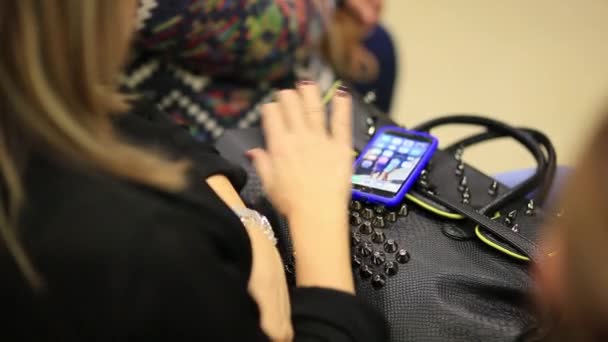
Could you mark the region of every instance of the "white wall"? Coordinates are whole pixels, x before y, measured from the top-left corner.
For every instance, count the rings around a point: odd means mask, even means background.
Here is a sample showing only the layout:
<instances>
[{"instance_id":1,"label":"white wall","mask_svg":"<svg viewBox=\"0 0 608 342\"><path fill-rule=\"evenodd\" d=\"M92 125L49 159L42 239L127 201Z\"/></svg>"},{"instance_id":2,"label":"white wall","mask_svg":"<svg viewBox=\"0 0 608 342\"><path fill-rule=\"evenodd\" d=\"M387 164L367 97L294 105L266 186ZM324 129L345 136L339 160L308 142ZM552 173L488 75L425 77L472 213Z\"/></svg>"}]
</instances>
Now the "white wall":
<instances>
[{"instance_id":1,"label":"white wall","mask_svg":"<svg viewBox=\"0 0 608 342\"><path fill-rule=\"evenodd\" d=\"M599 116L599 109L608 99L608 0L386 0L384 21L392 32L400 52L401 68L393 114L408 126L433 116L448 112L469 112L486 113L514 124L540 128L552 138L557 148L560 161L567 164L574 163L578 151ZM489 172L507 170L531 165L530 159L522 152L501 143L485 149L476 149L464 157ZM460 132L452 129L439 135L450 138ZM490 152L498 149L506 152L499 158Z\"/></svg>"}]
</instances>

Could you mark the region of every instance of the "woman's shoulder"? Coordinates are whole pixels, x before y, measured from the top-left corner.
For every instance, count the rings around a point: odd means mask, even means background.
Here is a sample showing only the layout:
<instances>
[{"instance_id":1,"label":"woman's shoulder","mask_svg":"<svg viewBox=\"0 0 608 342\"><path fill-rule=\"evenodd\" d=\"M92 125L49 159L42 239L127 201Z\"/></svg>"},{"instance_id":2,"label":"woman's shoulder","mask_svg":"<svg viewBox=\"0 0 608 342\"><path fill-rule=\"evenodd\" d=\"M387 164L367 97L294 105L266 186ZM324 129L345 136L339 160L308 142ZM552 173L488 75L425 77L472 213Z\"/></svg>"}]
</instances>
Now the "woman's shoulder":
<instances>
[{"instance_id":1,"label":"woman's shoulder","mask_svg":"<svg viewBox=\"0 0 608 342\"><path fill-rule=\"evenodd\" d=\"M212 310L207 307L220 307L224 297L218 293L238 293L238 303L254 314L255 305L247 295L247 285L251 264L251 254L248 239L237 217L230 214L230 210L212 201L199 200L129 183L105 175L84 172L47 161L36 161L26 178L27 204L24 208L20 226L25 249L32 257L34 264L50 286L49 292L60 305L67 321L76 321L89 316L94 323L82 333L100 337L106 334L158 336L169 332L186 336L206 336L227 317L211 317ZM116 317L133 318L133 325L116 326ZM159 326L153 324L137 325L148 320L159 320L173 323Z\"/></svg>"},{"instance_id":2,"label":"woman's shoulder","mask_svg":"<svg viewBox=\"0 0 608 342\"><path fill-rule=\"evenodd\" d=\"M213 196L202 180L200 186L183 193L171 193L117 179L104 174L84 171L46 160L37 160L26 177L26 190L27 200L22 214L21 223L26 241L43 254L58 252L56 248L63 248L73 254L104 256L120 255L134 248L141 248L144 243L158 243L159 234L174 234L173 240L167 238L166 243L183 244L182 249L194 245L230 246L235 244L243 246L248 243L246 236L239 227L239 220Z\"/></svg>"}]
</instances>

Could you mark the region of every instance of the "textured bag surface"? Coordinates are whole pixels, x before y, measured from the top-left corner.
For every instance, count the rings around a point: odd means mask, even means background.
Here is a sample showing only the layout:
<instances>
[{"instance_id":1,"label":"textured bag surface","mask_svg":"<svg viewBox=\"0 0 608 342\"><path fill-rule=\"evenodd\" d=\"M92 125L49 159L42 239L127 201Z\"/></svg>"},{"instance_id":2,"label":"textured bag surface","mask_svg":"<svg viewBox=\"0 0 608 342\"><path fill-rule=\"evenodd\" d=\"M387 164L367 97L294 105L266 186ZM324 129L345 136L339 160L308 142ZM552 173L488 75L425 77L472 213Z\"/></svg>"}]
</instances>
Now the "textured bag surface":
<instances>
[{"instance_id":1,"label":"textured bag surface","mask_svg":"<svg viewBox=\"0 0 608 342\"><path fill-rule=\"evenodd\" d=\"M441 124L456 122L487 127L487 132L466 139L437 153L416 187L397 208L385 208L358 202L351 203L351 233L354 271L358 294L386 314L391 329L391 341L515 341L536 324L528 299L532 281L529 269L532 262L543 253L538 249L539 227L543 217L537 203L524 197L532 190L537 189L536 200L542 202L545 191L550 185L555 164L555 156L551 144L542 134L529 130L518 130L497 122L477 117L457 116L433 121L420 128L426 130ZM538 162L537 174L519 187L509 189L461 161L464 147L500 136L513 137L528 148ZM244 150L263 145L263 139L258 129L227 132L218 142L217 147L224 156L244 166L250 174L250 179L242 194L246 201L268 216L274 224L288 273L293 276L293 260L287 225L284 219L278 216L264 197L259 180L243 155ZM360 150L377 127L394 123L360 101L355 102L355 147Z\"/></svg>"}]
</instances>

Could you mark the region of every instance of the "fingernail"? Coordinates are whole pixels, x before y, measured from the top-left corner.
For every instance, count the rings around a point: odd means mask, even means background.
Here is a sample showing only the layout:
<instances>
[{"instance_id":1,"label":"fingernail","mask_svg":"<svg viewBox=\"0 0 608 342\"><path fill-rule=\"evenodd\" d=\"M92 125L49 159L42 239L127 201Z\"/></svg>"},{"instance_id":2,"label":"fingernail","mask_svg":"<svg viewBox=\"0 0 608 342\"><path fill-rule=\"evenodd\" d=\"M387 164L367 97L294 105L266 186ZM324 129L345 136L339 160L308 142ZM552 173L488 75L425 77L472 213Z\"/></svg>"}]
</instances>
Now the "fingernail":
<instances>
[{"instance_id":1,"label":"fingernail","mask_svg":"<svg viewBox=\"0 0 608 342\"><path fill-rule=\"evenodd\" d=\"M251 162L254 158L255 150L249 150L245 152L245 155Z\"/></svg>"},{"instance_id":2,"label":"fingernail","mask_svg":"<svg viewBox=\"0 0 608 342\"><path fill-rule=\"evenodd\" d=\"M309 80L300 80L296 82L296 86L306 86L315 85L316 83L315 81Z\"/></svg>"},{"instance_id":3,"label":"fingernail","mask_svg":"<svg viewBox=\"0 0 608 342\"><path fill-rule=\"evenodd\" d=\"M336 95L342 97L348 97L350 96L350 92L348 87L341 85L343 86L339 86L336 92Z\"/></svg>"}]
</instances>

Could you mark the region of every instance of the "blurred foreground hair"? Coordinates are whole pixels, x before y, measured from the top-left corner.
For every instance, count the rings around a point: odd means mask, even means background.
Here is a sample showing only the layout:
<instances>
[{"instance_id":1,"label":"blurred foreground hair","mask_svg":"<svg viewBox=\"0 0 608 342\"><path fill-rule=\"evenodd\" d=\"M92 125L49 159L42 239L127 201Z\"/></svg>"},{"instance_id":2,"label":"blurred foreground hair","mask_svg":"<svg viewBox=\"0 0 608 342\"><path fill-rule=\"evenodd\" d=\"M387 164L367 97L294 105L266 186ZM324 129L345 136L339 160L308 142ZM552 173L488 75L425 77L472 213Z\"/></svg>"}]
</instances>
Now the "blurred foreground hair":
<instances>
[{"instance_id":1,"label":"blurred foreground hair","mask_svg":"<svg viewBox=\"0 0 608 342\"><path fill-rule=\"evenodd\" d=\"M18 222L19 213L26 199L22 176L28 156L33 151L81 166L98 170L132 181L173 191L183 188L185 184L184 170L188 165L184 162L169 162L156 154L124 143L115 137L111 125L110 114L128 111L127 99L117 92L117 79L128 49L132 29L124 13L129 3L135 5L134 0L7 0L0 3L0 126L0 247L12 255L27 281L37 290L45 286L19 241Z\"/></svg>"}]
</instances>

